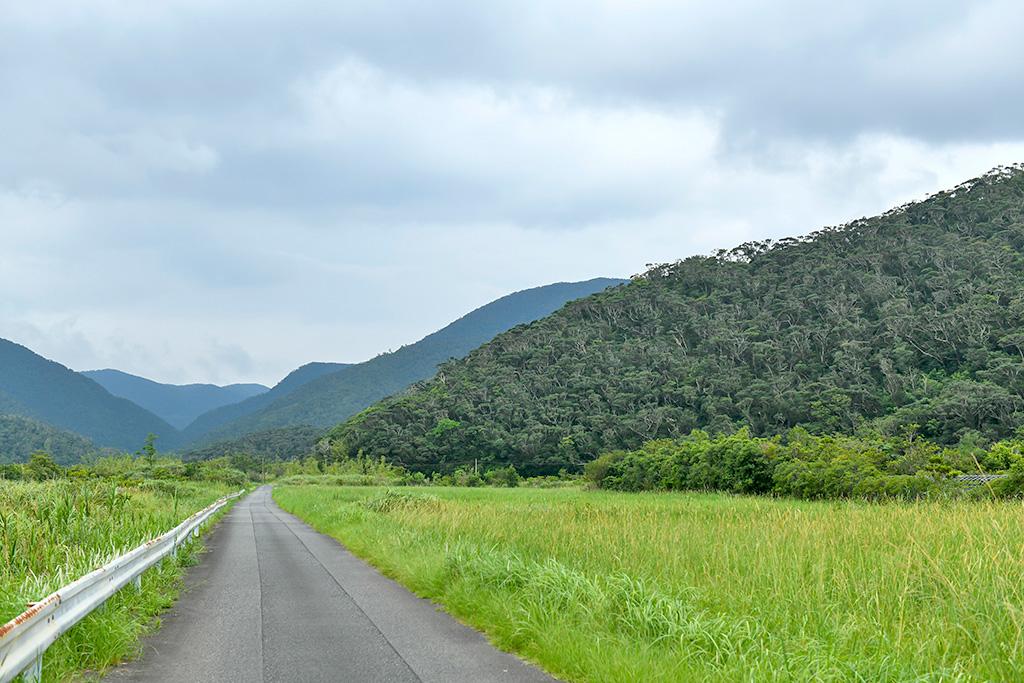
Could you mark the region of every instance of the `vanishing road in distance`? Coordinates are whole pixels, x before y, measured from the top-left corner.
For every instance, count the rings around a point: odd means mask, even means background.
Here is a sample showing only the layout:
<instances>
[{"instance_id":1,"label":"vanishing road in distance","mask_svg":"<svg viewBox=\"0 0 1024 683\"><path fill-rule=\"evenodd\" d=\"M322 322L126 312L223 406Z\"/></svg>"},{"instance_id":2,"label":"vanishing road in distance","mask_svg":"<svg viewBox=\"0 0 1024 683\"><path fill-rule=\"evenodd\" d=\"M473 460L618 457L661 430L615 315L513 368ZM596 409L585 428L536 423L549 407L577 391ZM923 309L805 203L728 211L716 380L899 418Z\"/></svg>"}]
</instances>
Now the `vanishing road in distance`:
<instances>
[{"instance_id":1,"label":"vanishing road in distance","mask_svg":"<svg viewBox=\"0 0 1024 683\"><path fill-rule=\"evenodd\" d=\"M207 550L199 564L188 572L186 591L164 619L162 629L144 641L143 657L113 671L105 680L116 683L287 682L349 681L358 683L422 681L443 683L548 682L555 680L538 669L492 647L480 633L467 628L352 555L340 545L279 508L271 498L270 487L262 487L235 505L207 538Z\"/></svg>"}]
</instances>

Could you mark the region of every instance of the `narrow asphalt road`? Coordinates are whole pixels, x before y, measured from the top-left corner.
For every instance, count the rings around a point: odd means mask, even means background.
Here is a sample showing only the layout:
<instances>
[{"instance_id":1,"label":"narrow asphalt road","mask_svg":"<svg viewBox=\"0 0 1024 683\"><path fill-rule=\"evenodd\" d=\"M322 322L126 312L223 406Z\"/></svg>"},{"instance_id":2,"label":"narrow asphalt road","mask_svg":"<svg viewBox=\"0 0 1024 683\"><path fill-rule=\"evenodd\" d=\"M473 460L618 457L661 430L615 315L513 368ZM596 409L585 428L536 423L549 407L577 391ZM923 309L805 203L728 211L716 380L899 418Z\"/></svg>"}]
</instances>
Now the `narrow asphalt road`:
<instances>
[{"instance_id":1,"label":"narrow asphalt road","mask_svg":"<svg viewBox=\"0 0 1024 683\"><path fill-rule=\"evenodd\" d=\"M271 498L269 486L261 488L234 506L207 539L207 552L187 576L187 590L164 620L161 629L145 641L142 659L114 670L105 680L171 683L283 681L293 682L348 681L361 683L418 681L446 683L529 682L553 681L548 675L489 644L481 634L464 626L364 563L335 542L279 508Z\"/></svg>"}]
</instances>

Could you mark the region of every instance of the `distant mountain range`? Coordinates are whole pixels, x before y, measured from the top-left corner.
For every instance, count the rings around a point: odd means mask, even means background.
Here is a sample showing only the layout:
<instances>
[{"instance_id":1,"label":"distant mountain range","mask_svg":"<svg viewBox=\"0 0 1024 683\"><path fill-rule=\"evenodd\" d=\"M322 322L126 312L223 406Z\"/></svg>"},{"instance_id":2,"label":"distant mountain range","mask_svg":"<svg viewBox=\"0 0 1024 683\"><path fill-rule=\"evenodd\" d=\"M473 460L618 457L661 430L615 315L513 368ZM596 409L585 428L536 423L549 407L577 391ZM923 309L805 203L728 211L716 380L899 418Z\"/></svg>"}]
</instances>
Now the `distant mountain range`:
<instances>
[{"instance_id":1,"label":"distant mountain range","mask_svg":"<svg viewBox=\"0 0 1024 683\"><path fill-rule=\"evenodd\" d=\"M207 443L217 439L208 435L217 434L222 426L259 411L291 393L300 387L324 375L335 372L349 366L341 363L311 362L298 368L290 373L270 390L237 403L214 409L200 416L183 431L181 441L186 444L194 444L201 441Z\"/></svg>"},{"instance_id":2,"label":"distant mountain range","mask_svg":"<svg viewBox=\"0 0 1024 683\"><path fill-rule=\"evenodd\" d=\"M18 344L0 338L0 413L28 417L86 437L98 445L133 451L141 446L149 433L157 434L165 442L177 443L178 433L175 428L151 412L126 399L113 396L95 381L60 364L46 359Z\"/></svg>"},{"instance_id":3,"label":"distant mountain range","mask_svg":"<svg viewBox=\"0 0 1024 683\"><path fill-rule=\"evenodd\" d=\"M406 389L414 383L432 377L439 364L454 358L460 358L498 334L522 324L529 323L549 315L569 302L623 283L621 279L598 278L583 282L551 284L510 294L473 311L440 330L394 352L382 354L368 361L326 373L267 403L268 393L257 398L265 406L211 429L198 438L201 442L236 438L242 435L296 425L331 426L366 408L379 399ZM232 406L221 411L236 410Z\"/></svg>"},{"instance_id":4,"label":"distant mountain range","mask_svg":"<svg viewBox=\"0 0 1024 683\"><path fill-rule=\"evenodd\" d=\"M113 369L85 371L81 373L97 382L115 396L127 399L148 410L178 429L183 429L204 413L226 405L233 404L267 392L269 387L258 384L235 384L224 386L205 384L176 385L164 384Z\"/></svg>"},{"instance_id":5,"label":"distant mountain range","mask_svg":"<svg viewBox=\"0 0 1024 683\"><path fill-rule=\"evenodd\" d=\"M92 447L110 447L131 452L140 447L150 433L156 434L161 450L191 449L194 457L209 457L216 449L200 448L226 438L246 447L263 432L269 443L285 443L287 434L301 434L304 442L313 438L311 429L288 432L287 428L330 426L364 409L376 401L433 375L439 363L462 356L501 332L549 315L569 302L625 281L605 278L576 283L559 283L514 293L482 307L417 342L359 364L310 363L295 370L271 389L253 383L220 387L209 385L168 385L113 369L77 373L10 341L0 339L0 416L25 418L0 420L0 461L25 458L35 448L58 450L62 459L70 462Z\"/></svg>"}]
</instances>

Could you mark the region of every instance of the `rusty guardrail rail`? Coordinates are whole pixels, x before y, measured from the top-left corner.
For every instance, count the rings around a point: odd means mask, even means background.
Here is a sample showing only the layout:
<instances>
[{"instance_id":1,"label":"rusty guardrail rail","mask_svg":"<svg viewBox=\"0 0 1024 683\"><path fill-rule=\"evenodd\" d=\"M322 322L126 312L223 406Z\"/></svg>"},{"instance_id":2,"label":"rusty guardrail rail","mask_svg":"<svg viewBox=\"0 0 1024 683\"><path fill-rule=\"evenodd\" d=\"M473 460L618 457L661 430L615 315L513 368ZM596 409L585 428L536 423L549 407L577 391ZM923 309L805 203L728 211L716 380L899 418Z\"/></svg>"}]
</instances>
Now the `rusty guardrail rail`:
<instances>
[{"instance_id":1,"label":"rusty guardrail rail","mask_svg":"<svg viewBox=\"0 0 1024 683\"><path fill-rule=\"evenodd\" d=\"M8 683L24 672L24 681L35 683L41 680L43 655L46 649L63 634L130 582L141 590L141 574L167 556L176 556L178 548L191 537L197 537L201 526L230 501L242 495L244 490L224 497L190 517L173 529L122 555L100 568L59 589L4 625L0 626L0 683Z\"/></svg>"}]
</instances>

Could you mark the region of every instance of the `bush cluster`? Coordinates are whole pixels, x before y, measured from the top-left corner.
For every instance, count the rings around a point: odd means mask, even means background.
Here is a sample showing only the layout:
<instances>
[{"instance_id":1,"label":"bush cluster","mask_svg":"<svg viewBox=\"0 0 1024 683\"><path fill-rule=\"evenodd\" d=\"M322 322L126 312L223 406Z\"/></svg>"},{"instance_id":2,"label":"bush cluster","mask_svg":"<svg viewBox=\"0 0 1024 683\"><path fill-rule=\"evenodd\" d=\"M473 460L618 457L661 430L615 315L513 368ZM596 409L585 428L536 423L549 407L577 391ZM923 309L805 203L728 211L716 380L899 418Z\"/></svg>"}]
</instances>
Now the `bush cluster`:
<instances>
[{"instance_id":1,"label":"bush cluster","mask_svg":"<svg viewBox=\"0 0 1024 683\"><path fill-rule=\"evenodd\" d=\"M196 481L215 482L241 488L249 481L246 473L233 467L230 458L219 458L202 462L183 462L175 458L158 456L155 452L134 457L126 454L100 457L88 463L81 463L66 467L59 465L48 453L40 451L31 455L27 463L0 465L0 480L44 481L48 480L65 479L80 481L99 479L113 481L120 485L137 486L143 482L178 481Z\"/></svg>"},{"instance_id":2,"label":"bush cluster","mask_svg":"<svg viewBox=\"0 0 1024 683\"><path fill-rule=\"evenodd\" d=\"M968 491L955 478L962 473L998 473L1007 475L976 491L1007 497L1024 496L1024 441L1015 439L998 442L985 449L965 445L944 448L916 436L913 428L894 438L873 434L854 436L841 435L815 436L798 427L781 436L770 438L752 437L745 428L731 435L713 435L697 430L683 438L649 441L635 451L609 451L586 465L584 474L593 487L622 491L683 490L721 491L744 494L771 494L807 499L842 498L884 499L889 498L915 499L942 493L954 495Z\"/></svg>"},{"instance_id":3,"label":"bush cluster","mask_svg":"<svg viewBox=\"0 0 1024 683\"><path fill-rule=\"evenodd\" d=\"M411 472L400 466L394 465L381 458L367 458L360 455L354 458L336 457L330 461L321 460L313 456L284 463L284 478L281 482L293 485L316 484L326 484L352 486L445 486L478 487L484 486L499 487L518 487L523 481L513 465L491 468L481 472L476 468L457 468L449 473L434 473L429 476L421 472Z\"/></svg>"}]
</instances>

